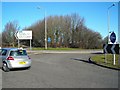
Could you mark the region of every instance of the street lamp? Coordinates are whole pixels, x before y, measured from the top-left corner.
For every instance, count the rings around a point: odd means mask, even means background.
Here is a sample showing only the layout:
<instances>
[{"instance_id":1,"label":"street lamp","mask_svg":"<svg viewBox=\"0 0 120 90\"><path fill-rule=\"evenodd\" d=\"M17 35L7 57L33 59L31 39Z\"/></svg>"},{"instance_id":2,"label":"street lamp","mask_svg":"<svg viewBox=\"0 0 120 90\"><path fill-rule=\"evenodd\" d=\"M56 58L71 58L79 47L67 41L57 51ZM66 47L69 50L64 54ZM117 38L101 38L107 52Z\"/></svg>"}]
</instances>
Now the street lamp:
<instances>
[{"instance_id":1,"label":"street lamp","mask_svg":"<svg viewBox=\"0 0 120 90\"><path fill-rule=\"evenodd\" d=\"M47 25L46 14L46 10L44 8L38 7L36 8L39 9L44 9L44 13L45 25L45 49L47 49Z\"/></svg>"},{"instance_id":2,"label":"street lamp","mask_svg":"<svg viewBox=\"0 0 120 90\"><path fill-rule=\"evenodd\" d=\"M110 8L111 8L116 5L115 4L114 2L109 8L108 6L108 12L107 10L108 18L108 45L110 42L110 38L109 34L110 30L109 31L110 21L110 17L109 12Z\"/></svg>"}]
</instances>

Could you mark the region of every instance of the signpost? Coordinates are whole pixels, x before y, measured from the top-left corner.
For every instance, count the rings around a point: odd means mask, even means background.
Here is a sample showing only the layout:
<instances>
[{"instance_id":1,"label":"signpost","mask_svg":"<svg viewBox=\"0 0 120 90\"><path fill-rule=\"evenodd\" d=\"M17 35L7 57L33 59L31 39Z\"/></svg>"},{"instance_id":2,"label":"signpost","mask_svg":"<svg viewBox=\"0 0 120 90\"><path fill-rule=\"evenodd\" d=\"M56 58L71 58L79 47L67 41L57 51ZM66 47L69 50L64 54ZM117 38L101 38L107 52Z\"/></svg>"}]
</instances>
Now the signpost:
<instances>
[{"instance_id":1,"label":"signpost","mask_svg":"<svg viewBox=\"0 0 120 90\"><path fill-rule=\"evenodd\" d=\"M116 44L116 35L113 31L110 36L110 43L109 44L105 44L103 45L105 56L105 62L107 62L106 59L106 53L110 53L113 54L114 63L113 63L115 66L115 54L119 54L119 44Z\"/></svg>"},{"instance_id":2,"label":"signpost","mask_svg":"<svg viewBox=\"0 0 120 90\"><path fill-rule=\"evenodd\" d=\"M18 38L18 49L20 47L19 42L19 40L30 40L30 51L31 49L31 45L32 35L32 31L18 31L14 34L16 38L17 40Z\"/></svg>"},{"instance_id":3,"label":"signpost","mask_svg":"<svg viewBox=\"0 0 120 90\"><path fill-rule=\"evenodd\" d=\"M106 59L106 54L111 53L109 54L113 54L114 58L114 63L113 63L115 66L115 54L119 54L119 44L104 44L103 47L104 52L105 56L105 62L107 62Z\"/></svg>"},{"instance_id":4,"label":"signpost","mask_svg":"<svg viewBox=\"0 0 120 90\"><path fill-rule=\"evenodd\" d=\"M48 38L48 42L50 43L51 42L51 38L49 36Z\"/></svg>"},{"instance_id":5,"label":"signpost","mask_svg":"<svg viewBox=\"0 0 120 90\"><path fill-rule=\"evenodd\" d=\"M110 36L110 41L114 44L116 41L116 35L113 31Z\"/></svg>"},{"instance_id":6,"label":"signpost","mask_svg":"<svg viewBox=\"0 0 120 90\"><path fill-rule=\"evenodd\" d=\"M17 31L16 35L17 39L22 39L20 40L26 39L24 40L31 39L32 39L32 31Z\"/></svg>"},{"instance_id":7,"label":"signpost","mask_svg":"<svg viewBox=\"0 0 120 90\"><path fill-rule=\"evenodd\" d=\"M114 45L116 42L116 35L113 31L110 36L110 40ZM115 64L115 51L113 55L114 59L114 66ZM114 46L113 44L112 51L114 51L113 48L114 50ZM119 52L119 49L118 50Z\"/></svg>"},{"instance_id":8,"label":"signpost","mask_svg":"<svg viewBox=\"0 0 120 90\"><path fill-rule=\"evenodd\" d=\"M104 50L104 54L109 54L107 53L114 54L119 54L119 44L104 44L103 46Z\"/></svg>"}]
</instances>

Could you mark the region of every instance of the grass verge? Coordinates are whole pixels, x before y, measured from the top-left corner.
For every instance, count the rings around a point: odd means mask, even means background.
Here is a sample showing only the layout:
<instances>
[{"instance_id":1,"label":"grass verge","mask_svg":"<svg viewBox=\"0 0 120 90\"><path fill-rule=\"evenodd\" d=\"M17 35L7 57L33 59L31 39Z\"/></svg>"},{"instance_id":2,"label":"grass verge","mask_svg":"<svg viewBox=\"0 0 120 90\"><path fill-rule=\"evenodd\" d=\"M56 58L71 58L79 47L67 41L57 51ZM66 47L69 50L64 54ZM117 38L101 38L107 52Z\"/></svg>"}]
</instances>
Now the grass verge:
<instances>
[{"instance_id":1,"label":"grass verge","mask_svg":"<svg viewBox=\"0 0 120 90\"><path fill-rule=\"evenodd\" d=\"M101 55L98 55L91 57L92 61L93 61L98 64L102 65L113 68L117 68L120 69L120 64L119 55L115 55L116 59L115 60L115 65L113 65L113 61L114 63L113 59L113 55L111 54L106 54L106 63L105 60L105 55L103 54L99 54Z\"/></svg>"},{"instance_id":2,"label":"grass verge","mask_svg":"<svg viewBox=\"0 0 120 90\"><path fill-rule=\"evenodd\" d=\"M47 50L80 50L77 48L47 48ZM45 48L32 48L32 50L45 50Z\"/></svg>"},{"instance_id":3,"label":"grass verge","mask_svg":"<svg viewBox=\"0 0 120 90\"><path fill-rule=\"evenodd\" d=\"M47 50L60 50L64 51L77 50L102 50L100 49L87 49L75 48L54 48L48 47ZM32 50L45 50L45 48L34 48L33 46Z\"/></svg>"}]
</instances>

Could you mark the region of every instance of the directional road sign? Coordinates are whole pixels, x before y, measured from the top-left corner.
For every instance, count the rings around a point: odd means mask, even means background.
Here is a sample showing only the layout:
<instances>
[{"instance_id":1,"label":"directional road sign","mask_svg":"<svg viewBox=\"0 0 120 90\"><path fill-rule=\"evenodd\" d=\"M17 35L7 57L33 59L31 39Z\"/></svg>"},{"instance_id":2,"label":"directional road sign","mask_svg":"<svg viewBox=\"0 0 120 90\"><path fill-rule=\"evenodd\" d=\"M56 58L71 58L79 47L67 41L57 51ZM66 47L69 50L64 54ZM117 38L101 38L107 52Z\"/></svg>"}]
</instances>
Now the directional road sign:
<instances>
[{"instance_id":1,"label":"directional road sign","mask_svg":"<svg viewBox=\"0 0 120 90\"><path fill-rule=\"evenodd\" d=\"M104 44L103 47L104 53L119 54L119 44Z\"/></svg>"},{"instance_id":2,"label":"directional road sign","mask_svg":"<svg viewBox=\"0 0 120 90\"><path fill-rule=\"evenodd\" d=\"M32 31L16 31L18 32L14 32L16 33L14 34L17 40L18 39L32 39Z\"/></svg>"},{"instance_id":3,"label":"directional road sign","mask_svg":"<svg viewBox=\"0 0 120 90\"><path fill-rule=\"evenodd\" d=\"M51 42L51 38L49 36L48 38L48 42L50 43Z\"/></svg>"},{"instance_id":4,"label":"directional road sign","mask_svg":"<svg viewBox=\"0 0 120 90\"><path fill-rule=\"evenodd\" d=\"M113 43L115 43L116 39L116 35L113 31L110 36L110 41Z\"/></svg>"},{"instance_id":5,"label":"directional road sign","mask_svg":"<svg viewBox=\"0 0 120 90\"><path fill-rule=\"evenodd\" d=\"M17 35L18 31L17 30L14 34L14 35L16 38L17 39L18 39Z\"/></svg>"}]
</instances>

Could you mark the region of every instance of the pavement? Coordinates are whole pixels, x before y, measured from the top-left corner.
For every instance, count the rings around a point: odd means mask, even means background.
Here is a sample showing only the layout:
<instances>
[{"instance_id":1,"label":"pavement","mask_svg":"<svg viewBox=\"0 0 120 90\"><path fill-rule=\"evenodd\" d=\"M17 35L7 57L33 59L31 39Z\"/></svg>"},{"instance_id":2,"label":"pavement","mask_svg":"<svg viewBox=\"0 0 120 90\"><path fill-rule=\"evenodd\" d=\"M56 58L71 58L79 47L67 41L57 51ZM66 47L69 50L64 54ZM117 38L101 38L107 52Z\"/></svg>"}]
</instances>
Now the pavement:
<instances>
[{"instance_id":1,"label":"pavement","mask_svg":"<svg viewBox=\"0 0 120 90\"><path fill-rule=\"evenodd\" d=\"M79 53L84 53L91 54L89 53L96 54L103 53L103 50L30 50L32 51L28 50L26 51L29 53L39 54L42 53L73 53L73 54L77 53L81 54Z\"/></svg>"},{"instance_id":2,"label":"pavement","mask_svg":"<svg viewBox=\"0 0 120 90\"><path fill-rule=\"evenodd\" d=\"M117 70L113 70L97 66L88 62L89 57L90 57L96 54L80 53L47 53L35 54L31 53L30 56L32 60L32 66L30 70L23 69L17 70L13 70L7 73L2 71L2 87L5 88L118 88L118 72Z\"/></svg>"}]
</instances>

